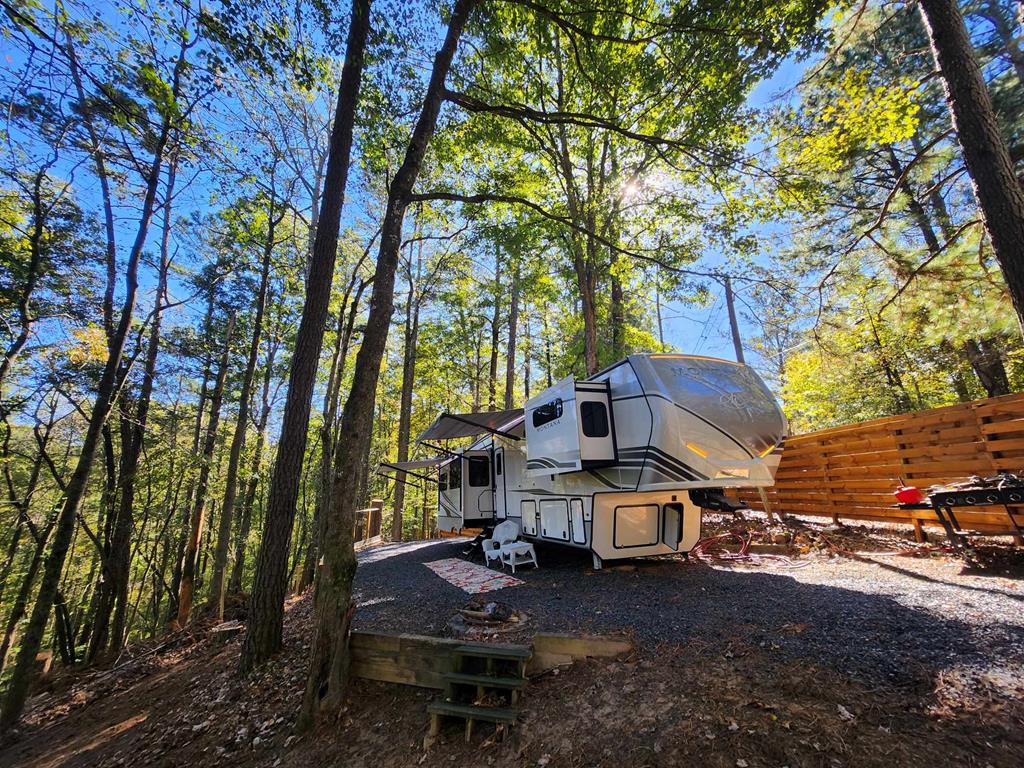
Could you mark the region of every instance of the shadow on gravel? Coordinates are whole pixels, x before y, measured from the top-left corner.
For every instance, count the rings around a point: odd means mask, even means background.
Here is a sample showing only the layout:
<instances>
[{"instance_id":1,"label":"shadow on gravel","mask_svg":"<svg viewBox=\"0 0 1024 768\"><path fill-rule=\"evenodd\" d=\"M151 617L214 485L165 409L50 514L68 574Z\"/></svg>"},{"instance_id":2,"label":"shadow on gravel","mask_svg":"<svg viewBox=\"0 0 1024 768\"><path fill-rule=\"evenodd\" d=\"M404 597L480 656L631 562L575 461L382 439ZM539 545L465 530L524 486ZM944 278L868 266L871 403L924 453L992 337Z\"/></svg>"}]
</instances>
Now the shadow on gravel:
<instances>
[{"instance_id":1,"label":"shadow on gravel","mask_svg":"<svg viewBox=\"0 0 1024 768\"><path fill-rule=\"evenodd\" d=\"M868 684L915 685L943 670L986 660L1012 660L1024 647L1024 627L999 621L977 625L904 605L889 595L836 586L803 583L787 575L750 570L726 570L678 560L642 561L597 572L591 570L589 554L559 547L537 546L540 569L516 571L526 584L487 594L531 615L534 631L610 633L624 631L633 635L641 647L650 650L661 644L682 645L695 640L717 644L727 656L731 645L758 647L786 658L811 660ZM448 620L469 596L436 576L421 563L460 555L466 542L439 541L431 545L396 551L391 556L360 564L356 579L356 629L444 635ZM886 578L908 578L892 586L893 593L928 588L906 573Z\"/></svg>"},{"instance_id":2,"label":"shadow on gravel","mask_svg":"<svg viewBox=\"0 0 1024 768\"><path fill-rule=\"evenodd\" d=\"M985 587L979 587L961 583L955 583L942 580L908 569L899 567L891 562L887 562L879 558L873 558L869 556L864 559L877 567L910 579L936 585L1000 596L1013 601L1024 602L1024 595L1014 594L1005 590ZM992 574L982 570L965 568L962 572L973 576L992 575L1007 578L1004 574Z\"/></svg>"}]
</instances>

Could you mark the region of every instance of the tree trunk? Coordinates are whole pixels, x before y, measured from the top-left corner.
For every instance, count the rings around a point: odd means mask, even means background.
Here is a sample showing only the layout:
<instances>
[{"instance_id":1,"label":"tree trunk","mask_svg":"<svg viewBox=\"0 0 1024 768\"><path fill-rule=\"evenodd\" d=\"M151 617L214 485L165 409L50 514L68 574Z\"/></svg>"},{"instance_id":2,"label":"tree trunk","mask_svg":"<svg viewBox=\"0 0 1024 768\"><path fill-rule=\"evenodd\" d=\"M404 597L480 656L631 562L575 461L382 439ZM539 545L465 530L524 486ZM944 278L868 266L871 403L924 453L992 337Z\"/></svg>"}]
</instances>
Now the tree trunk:
<instances>
[{"instance_id":1,"label":"tree trunk","mask_svg":"<svg viewBox=\"0 0 1024 768\"><path fill-rule=\"evenodd\" d=\"M552 344L547 313L545 309L542 315L542 330L545 349L545 360L546 382L547 387L553 386Z\"/></svg>"},{"instance_id":2,"label":"tree trunk","mask_svg":"<svg viewBox=\"0 0 1024 768\"><path fill-rule=\"evenodd\" d=\"M970 339L964 345L967 357L986 392L988 397L994 397L1009 394L1010 388L1007 374L999 348L991 339Z\"/></svg>"},{"instance_id":3,"label":"tree trunk","mask_svg":"<svg viewBox=\"0 0 1024 768\"><path fill-rule=\"evenodd\" d=\"M274 363L276 358L277 344L272 342L269 346L262 385L260 414L256 428L257 437L250 471L239 517L238 530L236 534L235 555L228 588L231 593L240 593L243 587L244 564L257 488L261 471L262 461L266 438L266 430L271 408L270 397L270 385L273 378Z\"/></svg>"},{"instance_id":4,"label":"tree trunk","mask_svg":"<svg viewBox=\"0 0 1024 768\"><path fill-rule=\"evenodd\" d=\"M490 351L488 373L488 410L495 411L497 404L496 390L498 370L499 336L501 301L501 252L497 251L495 257L495 277L493 298L494 302L490 328Z\"/></svg>"},{"instance_id":5,"label":"tree trunk","mask_svg":"<svg viewBox=\"0 0 1024 768\"><path fill-rule=\"evenodd\" d=\"M350 277L337 318L337 340L324 405L320 471L317 501L314 517L314 535L310 536L298 590L303 591L314 582L324 517L327 509L333 502L333 463L334 447L337 442L337 414L340 407L341 389L348 355L354 333L354 323L359 310L362 295L367 285L367 281L359 281L358 273L369 254L376 237L376 233L368 244ZM353 298L352 292L358 280L359 285Z\"/></svg>"},{"instance_id":6,"label":"tree trunk","mask_svg":"<svg viewBox=\"0 0 1024 768\"><path fill-rule=\"evenodd\" d=\"M263 257L252 332L245 371L243 377L237 417L230 448L223 504L218 528L213 571L207 605L214 610L216 619L222 620L224 612L225 580L238 483L239 466L248 428L250 401L262 334L263 321L267 299L270 269L275 241L275 231L284 214L278 211L272 191L270 201L266 238L263 250ZM270 183L273 190L273 175Z\"/></svg>"},{"instance_id":7,"label":"tree trunk","mask_svg":"<svg viewBox=\"0 0 1024 768\"><path fill-rule=\"evenodd\" d=\"M159 272L141 386L135 414L122 413L122 451L119 476L120 497L110 541L110 549L103 568L103 581L98 587L100 612L96 615L87 659L95 660L105 651L117 653L125 642L131 560L130 542L133 525L135 497L135 483L141 458L150 403L154 387L161 332L161 321L166 295L170 265L169 243L173 194L176 175L176 163L171 159L165 189ZM113 612L113 627L109 624Z\"/></svg>"},{"instance_id":8,"label":"tree trunk","mask_svg":"<svg viewBox=\"0 0 1024 768\"><path fill-rule=\"evenodd\" d=\"M222 350L213 391L210 397L210 415L200 461L200 469L190 519L189 533L183 557L181 583L178 591L176 625L179 629L189 622L198 571L198 557L204 532L205 510L210 473L212 468L224 388L229 363L231 343L234 326L234 314L228 318Z\"/></svg>"},{"instance_id":9,"label":"tree trunk","mask_svg":"<svg viewBox=\"0 0 1024 768\"><path fill-rule=\"evenodd\" d=\"M525 342L524 349L524 403L530 399L531 390L530 392L532 353L532 340L530 320L529 306L528 304L524 319Z\"/></svg>"},{"instance_id":10,"label":"tree trunk","mask_svg":"<svg viewBox=\"0 0 1024 768\"><path fill-rule=\"evenodd\" d=\"M422 276L422 248L420 248L416 277L409 276L409 294L405 329L402 382L397 441L397 459L399 463L407 461L409 457L409 443L410 439L412 398L414 386L419 324L420 299L417 295L417 285ZM403 533L404 508L406 484L406 473L399 471L396 475L394 494L394 515L392 529L392 541L400 541Z\"/></svg>"},{"instance_id":11,"label":"tree trunk","mask_svg":"<svg viewBox=\"0 0 1024 768\"><path fill-rule=\"evenodd\" d=\"M508 410L514 407L515 373L517 335L519 316L519 270L518 266L512 271L511 284L511 290L508 326L508 339L506 353L505 387L504 408Z\"/></svg>"},{"instance_id":12,"label":"tree trunk","mask_svg":"<svg viewBox=\"0 0 1024 768\"><path fill-rule=\"evenodd\" d=\"M191 476L184 502L181 506L181 519L178 527L173 569L168 600L167 624L173 623L177 616L177 599L180 587L185 548L187 543L190 526L190 512L195 490L195 478ZM190 459L200 455L202 432L212 370L212 363L207 354L204 361L200 389L196 409L196 414L192 432ZM203 323L203 337L207 339L211 338L214 307L214 295L212 289L208 294L207 305Z\"/></svg>"},{"instance_id":13,"label":"tree trunk","mask_svg":"<svg viewBox=\"0 0 1024 768\"><path fill-rule=\"evenodd\" d=\"M303 310L290 369L288 390L277 454L264 522L249 613L249 622L240 659L241 670L245 674L280 648L290 542L306 445L311 402L329 302L336 257L340 218L344 200L369 21L370 0L353 0L350 25L329 149L328 163Z\"/></svg>"},{"instance_id":14,"label":"tree trunk","mask_svg":"<svg viewBox=\"0 0 1024 768\"><path fill-rule=\"evenodd\" d=\"M727 275L723 281L726 304L734 350L737 362L741 364L745 364L742 342L739 331L737 315L735 310L734 295L730 279Z\"/></svg>"},{"instance_id":15,"label":"tree trunk","mask_svg":"<svg viewBox=\"0 0 1024 768\"><path fill-rule=\"evenodd\" d=\"M1000 133L989 93L957 0L921 0L920 7L930 37L934 59L943 76L947 99L964 157L996 257L1006 281L1019 323L1024 327L1024 190L1016 177L1008 148Z\"/></svg>"},{"instance_id":16,"label":"tree trunk","mask_svg":"<svg viewBox=\"0 0 1024 768\"><path fill-rule=\"evenodd\" d=\"M465 23L478 0L456 0L451 10L445 41L435 58L424 101L403 162L390 185L382 229L369 315L355 366L351 390L344 409L336 460L335 500L324 526L323 557L316 594L315 625L308 679L298 726L309 727L319 712L339 710L348 677L348 631L352 615L351 592L356 563L352 539L353 524L363 466L369 452L378 379L393 310L394 279L401 242L404 216L442 105L446 78Z\"/></svg>"},{"instance_id":17,"label":"tree trunk","mask_svg":"<svg viewBox=\"0 0 1024 768\"><path fill-rule=\"evenodd\" d=\"M613 259L613 265L611 276L610 316L612 337L612 361L617 361L625 357L625 320L624 293L621 280L615 272Z\"/></svg>"}]
</instances>

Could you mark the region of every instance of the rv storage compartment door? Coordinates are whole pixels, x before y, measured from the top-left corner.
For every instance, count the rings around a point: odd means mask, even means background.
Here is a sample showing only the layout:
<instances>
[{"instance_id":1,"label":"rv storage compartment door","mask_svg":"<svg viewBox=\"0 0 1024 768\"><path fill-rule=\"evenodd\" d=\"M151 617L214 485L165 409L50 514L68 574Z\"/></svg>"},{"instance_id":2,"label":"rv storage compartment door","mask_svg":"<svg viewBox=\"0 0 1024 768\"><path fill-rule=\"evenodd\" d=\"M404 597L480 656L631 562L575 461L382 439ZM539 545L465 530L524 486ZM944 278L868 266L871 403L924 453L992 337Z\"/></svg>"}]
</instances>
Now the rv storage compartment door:
<instances>
[{"instance_id":1,"label":"rv storage compartment door","mask_svg":"<svg viewBox=\"0 0 1024 768\"><path fill-rule=\"evenodd\" d=\"M576 408L578 415L578 438L582 468L590 468L612 464L616 459L614 428L612 417L612 406L608 381L576 382L575 387Z\"/></svg>"},{"instance_id":2,"label":"rv storage compartment door","mask_svg":"<svg viewBox=\"0 0 1024 768\"><path fill-rule=\"evenodd\" d=\"M525 407L525 421L527 449L526 475L534 477L572 472L582 469L579 438L578 415L575 398L575 380L570 376L550 387L528 401Z\"/></svg>"},{"instance_id":3,"label":"rv storage compartment door","mask_svg":"<svg viewBox=\"0 0 1024 768\"><path fill-rule=\"evenodd\" d=\"M540 502L541 535L546 538L562 541L569 541L568 505L566 499L547 499Z\"/></svg>"},{"instance_id":4,"label":"rv storage compartment door","mask_svg":"<svg viewBox=\"0 0 1024 768\"><path fill-rule=\"evenodd\" d=\"M525 500L521 502L521 522L524 534L533 536L537 535L537 513L536 502L531 500L527 501Z\"/></svg>"},{"instance_id":5,"label":"rv storage compartment door","mask_svg":"<svg viewBox=\"0 0 1024 768\"><path fill-rule=\"evenodd\" d=\"M583 500L578 498L574 498L570 500L570 518L573 544L586 544L586 531L584 519L583 504Z\"/></svg>"},{"instance_id":6,"label":"rv storage compartment door","mask_svg":"<svg viewBox=\"0 0 1024 768\"><path fill-rule=\"evenodd\" d=\"M660 509L657 504L646 504L644 505L625 505L617 506L614 511L613 532L613 546L617 549L626 549L634 547L645 547L654 546L659 543L659 535Z\"/></svg>"}]
</instances>

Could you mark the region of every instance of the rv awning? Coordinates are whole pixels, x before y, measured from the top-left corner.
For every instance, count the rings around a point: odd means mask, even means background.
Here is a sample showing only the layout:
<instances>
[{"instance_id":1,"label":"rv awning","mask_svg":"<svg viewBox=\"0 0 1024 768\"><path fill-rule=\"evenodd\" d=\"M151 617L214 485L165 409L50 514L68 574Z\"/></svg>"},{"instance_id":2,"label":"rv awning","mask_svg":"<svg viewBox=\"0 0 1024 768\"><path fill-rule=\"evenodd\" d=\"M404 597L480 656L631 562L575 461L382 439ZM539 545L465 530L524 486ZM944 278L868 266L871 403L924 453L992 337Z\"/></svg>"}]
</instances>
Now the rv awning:
<instances>
[{"instance_id":1,"label":"rv awning","mask_svg":"<svg viewBox=\"0 0 1024 768\"><path fill-rule=\"evenodd\" d=\"M461 414L442 413L417 439L421 442L428 440L445 440L466 437L474 437L489 433L519 440L522 434L517 434L511 423L523 416L523 408L506 410Z\"/></svg>"}]
</instances>

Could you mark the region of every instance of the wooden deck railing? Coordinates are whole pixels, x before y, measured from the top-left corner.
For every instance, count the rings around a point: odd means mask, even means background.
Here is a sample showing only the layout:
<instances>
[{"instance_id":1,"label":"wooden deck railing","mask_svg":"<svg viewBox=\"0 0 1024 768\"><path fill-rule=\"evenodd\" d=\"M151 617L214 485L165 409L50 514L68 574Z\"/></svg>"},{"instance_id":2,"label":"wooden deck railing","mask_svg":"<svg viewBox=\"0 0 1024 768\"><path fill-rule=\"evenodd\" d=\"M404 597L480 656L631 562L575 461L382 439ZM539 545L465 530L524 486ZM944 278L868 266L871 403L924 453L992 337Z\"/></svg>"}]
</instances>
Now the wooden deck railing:
<instances>
[{"instance_id":1,"label":"wooden deck railing","mask_svg":"<svg viewBox=\"0 0 1024 768\"><path fill-rule=\"evenodd\" d=\"M920 524L938 524L935 515L929 510L913 511L894 508L893 489L902 482L925 489L932 485L963 479L971 475L990 476L1003 469L1020 474L1024 468L1024 395L1017 394L889 417L787 438L774 488L766 489L772 511L846 519ZM957 517L965 529L1007 534L1011 527L1004 507L957 508ZM740 496L755 509L764 508L758 492L745 490ZM1017 521L1024 524L1024 507L1014 510Z\"/></svg>"}]
</instances>

